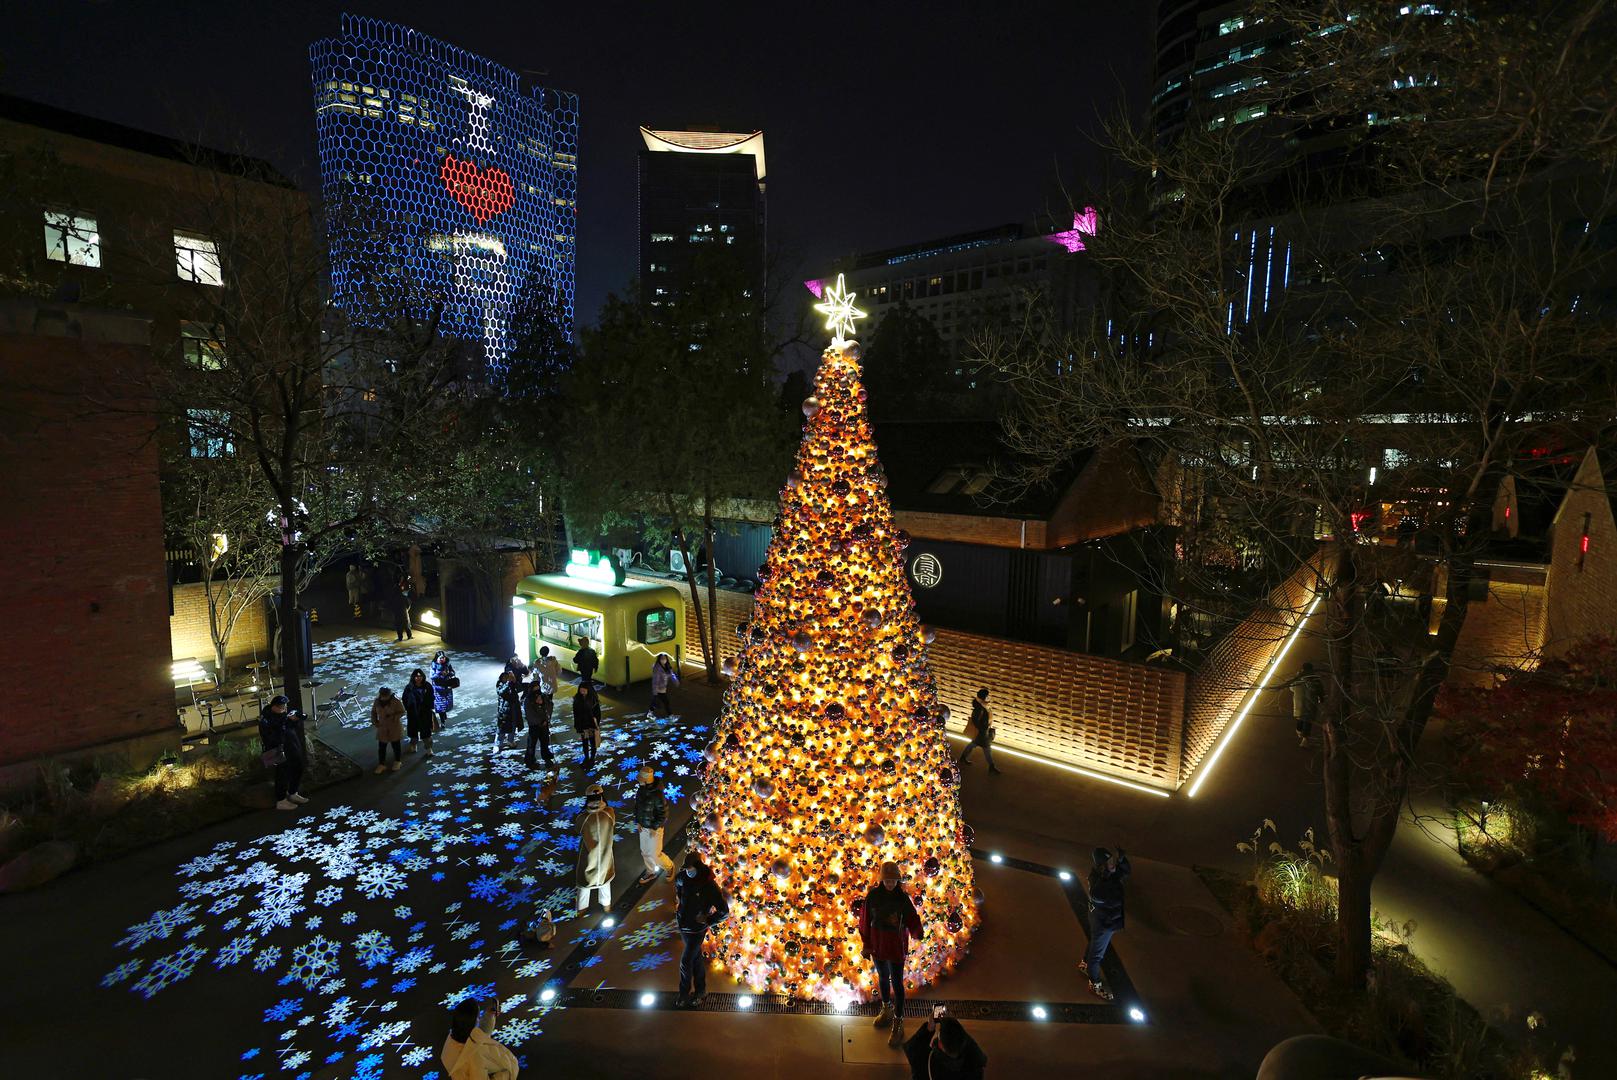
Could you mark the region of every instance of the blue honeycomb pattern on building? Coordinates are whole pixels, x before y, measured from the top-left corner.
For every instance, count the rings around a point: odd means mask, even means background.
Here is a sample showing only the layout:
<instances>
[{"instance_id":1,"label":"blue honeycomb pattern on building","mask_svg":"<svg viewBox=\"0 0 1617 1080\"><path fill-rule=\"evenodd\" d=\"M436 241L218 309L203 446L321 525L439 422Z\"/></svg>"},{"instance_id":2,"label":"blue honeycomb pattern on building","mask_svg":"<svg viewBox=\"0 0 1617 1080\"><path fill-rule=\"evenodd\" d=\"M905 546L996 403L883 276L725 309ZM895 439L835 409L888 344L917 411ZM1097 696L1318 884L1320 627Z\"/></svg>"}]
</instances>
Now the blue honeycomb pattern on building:
<instances>
[{"instance_id":1,"label":"blue honeycomb pattern on building","mask_svg":"<svg viewBox=\"0 0 1617 1080\"><path fill-rule=\"evenodd\" d=\"M332 276L336 302L357 321L379 320L365 285L371 268L395 269L406 279L413 316L441 308L441 329L450 335L481 341L490 366L503 367L513 300L524 285L552 292L563 334L572 335L576 222L578 104L576 95L540 88L525 90L512 70L397 24L344 14L339 37L318 40L310 47L322 189L328 206L363 205L386 222L383 230L332 224Z\"/></svg>"}]
</instances>

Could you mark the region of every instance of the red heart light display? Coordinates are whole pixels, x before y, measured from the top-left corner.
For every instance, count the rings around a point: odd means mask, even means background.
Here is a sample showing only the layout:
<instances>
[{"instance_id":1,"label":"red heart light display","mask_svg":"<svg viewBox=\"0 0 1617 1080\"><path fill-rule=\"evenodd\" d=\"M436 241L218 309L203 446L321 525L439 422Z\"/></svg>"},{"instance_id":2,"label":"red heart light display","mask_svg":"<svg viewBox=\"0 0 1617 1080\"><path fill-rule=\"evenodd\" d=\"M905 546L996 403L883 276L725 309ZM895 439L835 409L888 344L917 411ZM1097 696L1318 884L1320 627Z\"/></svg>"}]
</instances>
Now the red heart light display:
<instances>
[{"instance_id":1,"label":"red heart light display","mask_svg":"<svg viewBox=\"0 0 1617 1080\"><path fill-rule=\"evenodd\" d=\"M514 201L514 189L509 176L505 171L492 167L480 170L474 162L457 159L453 154L446 156L441 169L441 178L448 193L470 213L480 226L510 208Z\"/></svg>"}]
</instances>

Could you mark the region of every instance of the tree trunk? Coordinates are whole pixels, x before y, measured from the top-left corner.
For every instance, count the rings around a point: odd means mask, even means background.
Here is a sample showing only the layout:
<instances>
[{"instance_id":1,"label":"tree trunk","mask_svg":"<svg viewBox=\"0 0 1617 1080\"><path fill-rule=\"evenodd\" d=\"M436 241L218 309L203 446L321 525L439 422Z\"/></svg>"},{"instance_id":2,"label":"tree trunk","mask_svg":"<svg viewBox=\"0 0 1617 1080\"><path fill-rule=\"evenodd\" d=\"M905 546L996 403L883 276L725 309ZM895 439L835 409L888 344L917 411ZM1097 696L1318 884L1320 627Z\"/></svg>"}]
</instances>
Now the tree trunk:
<instances>
[{"instance_id":1,"label":"tree trunk","mask_svg":"<svg viewBox=\"0 0 1617 1080\"><path fill-rule=\"evenodd\" d=\"M716 564L713 520L711 510L711 496L704 496L703 509L704 542L708 558L708 592L709 630L711 637L711 646L704 645L704 653L713 657L708 664L708 682L713 683L718 682L719 646L720 629L718 616L717 583L718 572Z\"/></svg>"},{"instance_id":2,"label":"tree trunk","mask_svg":"<svg viewBox=\"0 0 1617 1080\"><path fill-rule=\"evenodd\" d=\"M279 628L281 643L281 663L284 692L289 700L289 708L294 711L302 709L301 692L302 661L301 622L298 600L298 577L299 555L296 537L296 518L292 508L284 505L281 509L282 529L280 562L281 596L279 607Z\"/></svg>"},{"instance_id":3,"label":"tree trunk","mask_svg":"<svg viewBox=\"0 0 1617 1080\"><path fill-rule=\"evenodd\" d=\"M695 563L688 546L688 542L682 529L675 524L672 535L679 546L685 567L686 582L690 591L692 611L696 621L698 641L702 643L705 664L709 681L717 681L717 671L716 660L707 645L706 628L699 587L696 578Z\"/></svg>"},{"instance_id":4,"label":"tree trunk","mask_svg":"<svg viewBox=\"0 0 1617 1080\"><path fill-rule=\"evenodd\" d=\"M1371 890L1374 874L1363 857L1362 851L1356 850L1337 863L1338 881L1338 910L1336 930L1336 980L1339 986L1364 989L1371 964Z\"/></svg>"}]
</instances>

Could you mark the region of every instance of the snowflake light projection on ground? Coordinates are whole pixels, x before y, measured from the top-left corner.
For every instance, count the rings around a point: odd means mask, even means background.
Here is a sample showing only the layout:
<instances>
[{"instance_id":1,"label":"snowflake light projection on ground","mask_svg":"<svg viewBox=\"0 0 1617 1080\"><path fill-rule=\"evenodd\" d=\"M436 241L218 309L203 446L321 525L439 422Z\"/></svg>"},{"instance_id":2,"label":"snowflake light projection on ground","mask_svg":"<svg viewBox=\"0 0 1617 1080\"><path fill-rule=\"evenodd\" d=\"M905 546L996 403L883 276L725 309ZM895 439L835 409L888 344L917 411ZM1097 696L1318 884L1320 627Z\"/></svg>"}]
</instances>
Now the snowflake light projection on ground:
<instances>
[{"instance_id":1,"label":"snowflake light projection on ground","mask_svg":"<svg viewBox=\"0 0 1617 1080\"><path fill-rule=\"evenodd\" d=\"M177 898L130 922L114 943L115 961L97 980L107 993L129 994L160 1009L181 984L207 984L224 1022L239 1020L254 1042L241 1050L238 1075L393 1075L438 1076L439 1029L412 1028L404 1017L440 1016L443 1002L502 993L502 1035L519 1055L541 1034L540 1019L556 1006L537 1002L537 990L555 977L562 953L525 953L516 940L522 920L538 906L570 918L577 792L565 786L544 803L540 775L527 773L518 754L490 754L493 695L468 681L457 694L457 709L438 755L421 766L397 816L349 806L312 807L284 827L247 841L224 840L176 866ZM635 767L649 762L665 782L693 775L706 729L609 708L594 780L606 786L619 810L619 837L627 842L634 830L624 803L633 793ZM400 685L417 660L410 648L348 638L336 646L322 646L322 672L348 686ZM671 968L666 921L655 921L624 935L634 971ZM555 721L559 732L570 730L570 703L563 699ZM334 796L363 796L357 783Z\"/></svg>"}]
</instances>

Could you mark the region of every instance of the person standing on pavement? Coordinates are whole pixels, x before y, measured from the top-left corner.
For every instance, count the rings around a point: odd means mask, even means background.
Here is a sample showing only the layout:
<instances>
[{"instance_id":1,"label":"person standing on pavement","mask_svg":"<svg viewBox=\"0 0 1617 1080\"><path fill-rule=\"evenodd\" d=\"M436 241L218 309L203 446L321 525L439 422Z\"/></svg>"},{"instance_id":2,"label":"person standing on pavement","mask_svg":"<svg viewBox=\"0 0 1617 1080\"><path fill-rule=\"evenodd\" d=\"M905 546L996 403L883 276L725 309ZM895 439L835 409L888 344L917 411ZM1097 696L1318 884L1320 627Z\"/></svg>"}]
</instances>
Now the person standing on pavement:
<instances>
[{"instance_id":1,"label":"person standing on pavement","mask_svg":"<svg viewBox=\"0 0 1617 1080\"><path fill-rule=\"evenodd\" d=\"M411 603L413 594L413 584L409 576L404 575L393 592L392 603L396 640L413 639Z\"/></svg>"},{"instance_id":2,"label":"person standing on pavement","mask_svg":"<svg viewBox=\"0 0 1617 1080\"><path fill-rule=\"evenodd\" d=\"M679 685L679 675L667 653L659 653L654 663L651 674L652 688L652 700L651 711L656 716L665 718L673 715L669 693L671 687Z\"/></svg>"},{"instance_id":3,"label":"person standing on pavement","mask_svg":"<svg viewBox=\"0 0 1617 1080\"><path fill-rule=\"evenodd\" d=\"M573 721L575 729L579 736L583 767L590 768L594 766L600 737L601 709L599 698L591 682L582 682L573 699Z\"/></svg>"},{"instance_id":4,"label":"person standing on pavement","mask_svg":"<svg viewBox=\"0 0 1617 1080\"><path fill-rule=\"evenodd\" d=\"M535 753L536 746L542 755L546 767L551 767L554 763L550 746L550 724L553 712L553 698L542 691L540 679L536 673L534 680L527 684L521 684L523 691L523 711L527 725L527 741L524 761L527 768L533 770L539 768Z\"/></svg>"},{"instance_id":5,"label":"person standing on pavement","mask_svg":"<svg viewBox=\"0 0 1617 1080\"><path fill-rule=\"evenodd\" d=\"M986 1055L957 1019L943 1014L927 1020L905 1044L904 1049L910 1067L912 1080L983 1080L988 1059Z\"/></svg>"},{"instance_id":6,"label":"person standing on pavement","mask_svg":"<svg viewBox=\"0 0 1617 1080\"><path fill-rule=\"evenodd\" d=\"M729 905L711 870L694 851L685 856L681 872L675 879L676 907L676 922L683 944L679 970L679 984L675 1003L677 1008L687 1005L699 1007L705 1003L706 965L701 954L706 931L729 915Z\"/></svg>"},{"instance_id":7,"label":"person standing on pavement","mask_svg":"<svg viewBox=\"0 0 1617 1080\"><path fill-rule=\"evenodd\" d=\"M891 1025L889 1045L896 1048L904 1043L903 1017L905 1000L904 969L910 939L920 940L922 927L915 905L902 887L898 864L890 861L881 864L880 881L870 889L865 898L859 914L859 929L865 958L873 961L877 972L881 1007L874 1021L875 1028Z\"/></svg>"},{"instance_id":8,"label":"person standing on pavement","mask_svg":"<svg viewBox=\"0 0 1617 1080\"><path fill-rule=\"evenodd\" d=\"M533 670L534 680L543 695L553 704L554 695L560 680L560 671L559 662L555 656L551 655L550 647L541 645Z\"/></svg>"},{"instance_id":9,"label":"person standing on pavement","mask_svg":"<svg viewBox=\"0 0 1617 1080\"><path fill-rule=\"evenodd\" d=\"M992 719L992 712L988 704L989 689L981 688L973 698L971 712L966 725L966 733L970 741L959 758L960 765L969 764L972 751L981 746L991 774L999 774L992 755L991 744L997 732Z\"/></svg>"},{"instance_id":10,"label":"person standing on pavement","mask_svg":"<svg viewBox=\"0 0 1617 1080\"><path fill-rule=\"evenodd\" d=\"M603 788L595 783L587 791L585 809L578 818L580 840L576 868L576 882L578 889L578 910L581 915L588 910L592 891L596 893L604 911L611 906L611 883L615 876L613 841L615 814L606 803Z\"/></svg>"},{"instance_id":11,"label":"person standing on pavement","mask_svg":"<svg viewBox=\"0 0 1617 1080\"><path fill-rule=\"evenodd\" d=\"M374 771L378 775L388 770L387 751L391 745L393 753L392 771L399 771L402 761L402 743L405 733L403 720L406 714L405 706L389 687L381 687L371 709L371 722L375 730L378 750L378 763Z\"/></svg>"},{"instance_id":12,"label":"person standing on pavement","mask_svg":"<svg viewBox=\"0 0 1617 1080\"><path fill-rule=\"evenodd\" d=\"M284 695L276 695L260 714L258 726L264 760L273 766L277 809L293 810L310 801L299 792L305 763L305 751L294 714L289 711L289 699Z\"/></svg>"},{"instance_id":13,"label":"person standing on pavement","mask_svg":"<svg viewBox=\"0 0 1617 1080\"><path fill-rule=\"evenodd\" d=\"M345 575L345 588L348 601L353 615L356 619L362 617L363 613L361 596L362 584L362 577L357 564L351 564Z\"/></svg>"},{"instance_id":14,"label":"person standing on pavement","mask_svg":"<svg viewBox=\"0 0 1617 1080\"><path fill-rule=\"evenodd\" d=\"M575 670L579 673L580 685L593 685L593 676L599 665L598 656L589 643L589 638L579 638L580 646L573 659Z\"/></svg>"},{"instance_id":15,"label":"person standing on pavement","mask_svg":"<svg viewBox=\"0 0 1617 1080\"><path fill-rule=\"evenodd\" d=\"M1298 674L1278 688L1291 690L1295 727L1300 747L1306 747L1322 702L1324 685L1311 662L1304 662Z\"/></svg>"},{"instance_id":16,"label":"person standing on pavement","mask_svg":"<svg viewBox=\"0 0 1617 1080\"><path fill-rule=\"evenodd\" d=\"M667 800L661 788L655 781L654 771L650 765L642 765L637 774L639 785L634 796L634 819L638 829L639 849L646 870L637 883L641 885L649 884L661 873L673 873L673 862L663 851L664 828L668 813Z\"/></svg>"},{"instance_id":17,"label":"person standing on pavement","mask_svg":"<svg viewBox=\"0 0 1617 1080\"><path fill-rule=\"evenodd\" d=\"M468 997L460 1001L451 1012L450 1031L440 1055L448 1080L517 1080L520 1063L509 1049L491 1037L498 1024L497 1000L481 1003Z\"/></svg>"},{"instance_id":18,"label":"person standing on pavement","mask_svg":"<svg viewBox=\"0 0 1617 1080\"><path fill-rule=\"evenodd\" d=\"M434 710L434 691L423 669L415 668L402 694L402 701L407 719L409 743L408 752L415 753L418 742L424 740L426 756L432 754L432 737L435 717Z\"/></svg>"},{"instance_id":19,"label":"person standing on pavement","mask_svg":"<svg viewBox=\"0 0 1617 1080\"><path fill-rule=\"evenodd\" d=\"M1131 871L1130 862L1120 846L1115 856L1105 847L1097 847L1093 853L1093 867L1088 878L1089 908L1089 943L1079 969L1088 975L1092 992L1102 1000L1112 1001L1114 994L1102 984L1102 966L1113 936L1125 926L1124 888Z\"/></svg>"},{"instance_id":20,"label":"person standing on pavement","mask_svg":"<svg viewBox=\"0 0 1617 1080\"><path fill-rule=\"evenodd\" d=\"M454 691L459 685L459 680L446 652L440 651L434 656L429 677L433 689L435 718L434 731L441 731L447 720L447 716L454 706Z\"/></svg>"},{"instance_id":21,"label":"person standing on pavement","mask_svg":"<svg viewBox=\"0 0 1617 1080\"><path fill-rule=\"evenodd\" d=\"M508 745L516 745L516 733L522 714L522 684L518 676L507 667L497 678L496 695L497 750L504 750Z\"/></svg>"}]
</instances>

